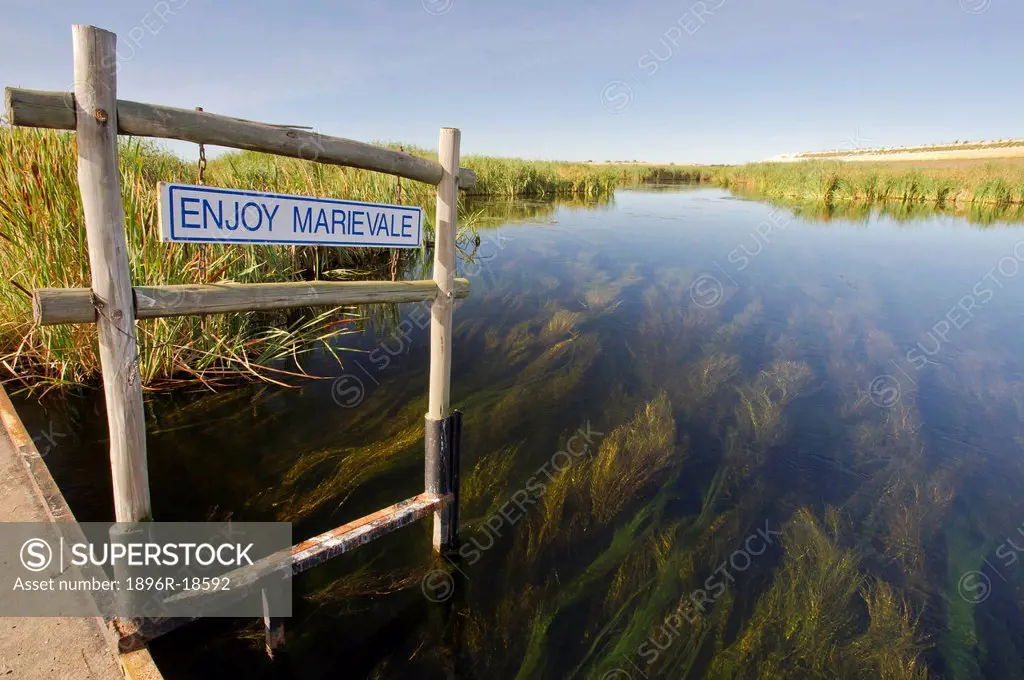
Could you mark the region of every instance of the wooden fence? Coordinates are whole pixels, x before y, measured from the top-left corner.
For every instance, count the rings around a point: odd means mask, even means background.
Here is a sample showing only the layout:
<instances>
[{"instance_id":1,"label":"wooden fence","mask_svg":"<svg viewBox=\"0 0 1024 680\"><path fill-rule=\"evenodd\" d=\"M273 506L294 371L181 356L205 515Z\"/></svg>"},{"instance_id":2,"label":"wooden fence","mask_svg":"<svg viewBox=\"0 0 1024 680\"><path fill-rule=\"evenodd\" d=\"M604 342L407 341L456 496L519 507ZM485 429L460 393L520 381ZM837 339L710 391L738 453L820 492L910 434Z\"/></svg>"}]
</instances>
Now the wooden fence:
<instances>
[{"instance_id":1,"label":"wooden fence","mask_svg":"<svg viewBox=\"0 0 1024 680\"><path fill-rule=\"evenodd\" d=\"M116 522L152 521L144 418L135 324L138 319L363 303L431 301L429 397L425 425L425 492L310 539L260 566L261 574L284 569L299 573L398 528L433 514L433 549L441 553L457 547L461 413L449 411L453 299L468 296L469 281L455 278L455 243L458 190L474 186L475 174L459 167L460 130L441 128L438 162L352 140L324 136L302 128L272 125L198 111L117 100L115 34L90 26L73 26L74 93L5 89L7 117L13 125L76 131L79 183L84 211L92 284L88 289L38 289L33 294L34 315L39 324L96 323L110 439L110 455ZM268 153L381 172L437 186L433 280L399 281L189 285L133 287L129 267L118 165L117 134L175 139ZM134 646L170 629L143 620L111 620L124 649ZM268 651L284 642L279 623L265 613Z\"/></svg>"}]
</instances>

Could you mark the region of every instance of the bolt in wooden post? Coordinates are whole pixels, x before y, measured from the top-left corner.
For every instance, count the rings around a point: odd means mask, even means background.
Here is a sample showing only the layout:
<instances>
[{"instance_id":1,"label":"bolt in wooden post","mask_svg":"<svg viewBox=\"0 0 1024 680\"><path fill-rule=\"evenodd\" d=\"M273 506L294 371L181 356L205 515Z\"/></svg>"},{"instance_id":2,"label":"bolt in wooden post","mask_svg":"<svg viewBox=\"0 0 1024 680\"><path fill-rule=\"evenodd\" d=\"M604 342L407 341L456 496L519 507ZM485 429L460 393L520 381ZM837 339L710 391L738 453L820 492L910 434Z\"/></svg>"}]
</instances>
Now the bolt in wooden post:
<instances>
[{"instance_id":1,"label":"bolt in wooden post","mask_svg":"<svg viewBox=\"0 0 1024 680\"><path fill-rule=\"evenodd\" d=\"M113 33L87 25L74 25L73 43L79 185L84 213L93 291L96 301L100 357L108 420L115 514L118 523L151 520L144 418L133 301L124 224L123 206L119 183L117 138L116 71L116 37Z\"/></svg>"},{"instance_id":2,"label":"bolt in wooden post","mask_svg":"<svg viewBox=\"0 0 1024 680\"><path fill-rule=\"evenodd\" d=\"M440 496L448 492L446 481L451 479L451 472L444 467L452 462L451 455L442 455L442 448L450 443L445 441L446 426L443 421L448 417L452 352L451 347L455 268L455 244L458 190L457 175L460 157L460 130L453 128L441 128L439 142L439 159L443 174L437 190L433 279L439 290L431 308L429 393L426 420L426 451L425 484L427 493ZM434 512L433 543L435 551L442 552L452 549L457 541L458 530L452 523L451 504Z\"/></svg>"}]
</instances>

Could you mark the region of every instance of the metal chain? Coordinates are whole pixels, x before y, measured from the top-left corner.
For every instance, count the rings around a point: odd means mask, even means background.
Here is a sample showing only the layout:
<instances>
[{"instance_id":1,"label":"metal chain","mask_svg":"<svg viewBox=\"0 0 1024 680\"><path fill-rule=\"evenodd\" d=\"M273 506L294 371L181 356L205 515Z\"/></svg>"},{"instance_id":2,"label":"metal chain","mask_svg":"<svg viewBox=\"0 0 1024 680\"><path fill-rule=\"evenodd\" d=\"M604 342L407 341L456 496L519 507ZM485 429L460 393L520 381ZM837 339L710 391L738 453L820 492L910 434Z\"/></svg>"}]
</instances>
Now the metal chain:
<instances>
[{"instance_id":1,"label":"metal chain","mask_svg":"<svg viewBox=\"0 0 1024 680\"><path fill-rule=\"evenodd\" d=\"M206 151L204 143L199 143L199 154L198 167L197 184L201 185L205 183L205 172L207 165ZM199 252L198 265L201 281L205 281L207 268L205 248L199 244ZM203 111L203 107L196 107L195 109L198 113Z\"/></svg>"},{"instance_id":2,"label":"metal chain","mask_svg":"<svg viewBox=\"0 0 1024 680\"><path fill-rule=\"evenodd\" d=\"M199 143L198 179L197 184L204 184L205 172L207 165L207 161L205 147L204 143ZM195 110L199 112L203 111L203 107L196 107Z\"/></svg>"},{"instance_id":3,"label":"metal chain","mask_svg":"<svg viewBox=\"0 0 1024 680\"><path fill-rule=\"evenodd\" d=\"M401 205L402 197L402 190L401 177L396 176L396 196L395 200L396 204ZM399 150L404 153L404 146L400 146Z\"/></svg>"},{"instance_id":4,"label":"metal chain","mask_svg":"<svg viewBox=\"0 0 1024 680\"><path fill-rule=\"evenodd\" d=\"M392 281L396 281L397 277L399 260L399 252L397 249L393 249L391 254L390 263L390 275ZM395 202L398 206L402 204L402 190L401 177L396 176ZM404 146L400 146L399 150L404 152Z\"/></svg>"}]
</instances>

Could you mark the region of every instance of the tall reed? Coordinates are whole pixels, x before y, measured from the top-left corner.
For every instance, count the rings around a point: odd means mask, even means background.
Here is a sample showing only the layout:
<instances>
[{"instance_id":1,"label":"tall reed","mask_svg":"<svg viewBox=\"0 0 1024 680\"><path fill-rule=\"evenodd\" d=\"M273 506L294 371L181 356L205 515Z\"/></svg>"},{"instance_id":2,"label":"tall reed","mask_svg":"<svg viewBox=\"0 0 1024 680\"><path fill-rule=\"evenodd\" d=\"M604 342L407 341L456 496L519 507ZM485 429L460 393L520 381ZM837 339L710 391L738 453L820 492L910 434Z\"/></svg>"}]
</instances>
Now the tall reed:
<instances>
[{"instance_id":1,"label":"tall reed","mask_svg":"<svg viewBox=\"0 0 1024 680\"><path fill-rule=\"evenodd\" d=\"M0 127L0 263L8 281L0 289L0 364L7 380L52 386L88 383L99 373L95 330L88 325L41 328L32 323L30 291L40 287L89 287L90 275L76 172L77 157L74 136L69 133ZM378 249L170 244L159 242L156 193L157 181L196 182L195 168L151 143L131 138L120 144L120 168L130 266L135 285L397 277L418 253ZM236 314L152 320L139 324L140 370L147 387L178 385L181 380L207 382L247 377L271 379L281 371L281 361L326 345L339 334L353 332L354 309L270 314ZM238 151L211 161L205 180L209 185L422 206L430 241L436 189L427 185L377 173L255 153ZM469 156L462 163L479 174L475 194L505 197L607 197L624 175L616 167ZM472 225L475 214L462 211L460 226ZM434 151L406 147L408 152L432 158ZM626 179L641 181L639 174Z\"/></svg>"},{"instance_id":2,"label":"tall reed","mask_svg":"<svg viewBox=\"0 0 1024 680\"><path fill-rule=\"evenodd\" d=\"M99 371L95 329L88 325L40 327L33 324L29 291L44 287L89 287L90 275L81 203L77 185L75 140L72 134L2 127L0 135L0 263L8 281L0 289L0 364L9 379L48 386L89 383ZM289 248L261 246L166 244L159 241L156 193L157 180L195 182L194 168L146 141L126 140L120 146L120 169L130 267L135 285L232 282L246 283L332 277L352 278L391 263L391 253L378 249L351 251L339 248ZM235 314L150 320L138 325L142 379L149 386L178 384L180 380L210 382L246 376L273 380L281 372L281 359L296 357L352 330L352 311L330 310L321 313ZM299 161L270 163L246 153L217 162L210 168L209 183L248 188L362 198L394 198L393 187L372 174L337 170ZM406 200L426 202L427 194L407 189Z\"/></svg>"}]
</instances>

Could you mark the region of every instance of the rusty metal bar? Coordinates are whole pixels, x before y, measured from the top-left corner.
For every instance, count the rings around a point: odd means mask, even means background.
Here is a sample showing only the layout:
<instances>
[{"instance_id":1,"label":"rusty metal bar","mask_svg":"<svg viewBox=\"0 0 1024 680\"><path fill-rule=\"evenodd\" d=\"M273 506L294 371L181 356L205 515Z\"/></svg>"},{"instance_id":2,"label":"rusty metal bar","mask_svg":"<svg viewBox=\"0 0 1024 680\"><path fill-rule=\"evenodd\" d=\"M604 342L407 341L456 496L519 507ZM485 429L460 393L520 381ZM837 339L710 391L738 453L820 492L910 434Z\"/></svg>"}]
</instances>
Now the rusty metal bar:
<instances>
[{"instance_id":1,"label":"rusty metal bar","mask_svg":"<svg viewBox=\"0 0 1024 680\"><path fill-rule=\"evenodd\" d=\"M452 495L439 496L423 493L306 540L292 547L264 558L251 565L222 575L231 579L231 598L241 598L273 577L287 578L300 573L427 516L453 502ZM167 619L115 619L111 624L123 652L137 649L149 641L196 619L194 618L171 618ZM197 590L171 596L174 601L208 596ZM226 602L225 594L221 593L217 598Z\"/></svg>"},{"instance_id":2,"label":"rusty metal bar","mask_svg":"<svg viewBox=\"0 0 1024 680\"><path fill-rule=\"evenodd\" d=\"M405 500L330 531L311 538L293 547L291 555L292 561L292 573L297 574L375 539L427 516L450 501L450 498L423 493L415 497Z\"/></svg>"}]
</instances>

